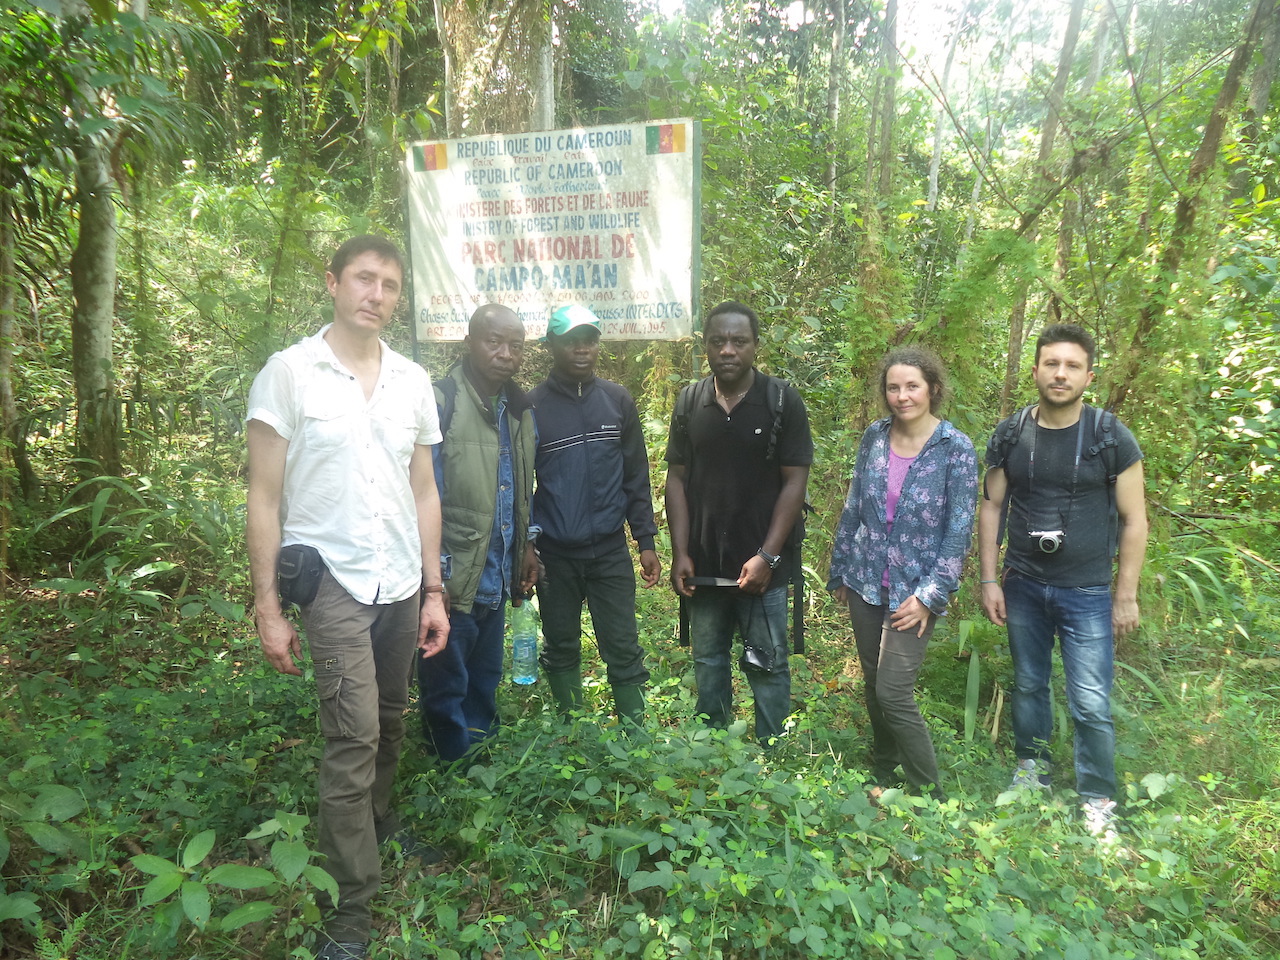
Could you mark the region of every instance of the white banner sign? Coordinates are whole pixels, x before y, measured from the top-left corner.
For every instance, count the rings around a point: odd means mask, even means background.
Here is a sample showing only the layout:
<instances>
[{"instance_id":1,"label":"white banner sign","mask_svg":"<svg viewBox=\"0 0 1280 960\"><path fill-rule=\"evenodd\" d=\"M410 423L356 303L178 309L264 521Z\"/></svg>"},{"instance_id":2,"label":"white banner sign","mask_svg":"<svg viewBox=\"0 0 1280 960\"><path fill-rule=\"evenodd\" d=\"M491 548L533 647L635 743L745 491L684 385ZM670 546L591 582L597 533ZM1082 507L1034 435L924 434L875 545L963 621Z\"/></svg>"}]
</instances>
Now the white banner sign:
<instances>
[{"instance_id":1,"label":"white banner sign","mask_svg":"<svg viewBox=\"0 0 1280 960\"><path fill-rule=\"evenodd\" d=\"M462 340L471 314L479 304L495 302L509 306L520 316L530 337L542 337L551 311L562 304L580 303L601 318L604 339L675 339L692 334L695 299L699 189L698 130L694 120L677 120L522 134L481 136L411 145L407 157L409 232L416 335L419 340Z\"/></svg>"}]
</instances>

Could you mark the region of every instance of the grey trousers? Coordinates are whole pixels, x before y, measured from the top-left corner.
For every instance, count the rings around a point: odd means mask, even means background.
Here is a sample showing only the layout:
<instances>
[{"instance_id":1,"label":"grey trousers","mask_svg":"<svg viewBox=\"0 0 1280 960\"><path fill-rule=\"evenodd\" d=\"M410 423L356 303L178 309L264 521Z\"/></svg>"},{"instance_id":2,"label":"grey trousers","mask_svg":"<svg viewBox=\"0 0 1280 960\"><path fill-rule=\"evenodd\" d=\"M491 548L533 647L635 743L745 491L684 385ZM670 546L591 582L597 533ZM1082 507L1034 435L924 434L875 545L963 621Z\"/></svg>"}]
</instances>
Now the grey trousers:
<instances>
[{"instance_id":1,"label":"grey trousers","mask_svg":"<svg viewBox=\"0 0 1280 960\"><path fill-rule=\"evenodd\" d=\"M907 781L917 790L933 785L938 794L939 775L932 741L915 699L914 686L937 618L931 615L923 637L917 637L915 630L905 632L892 629L888 604L869 604L850 589L849 609L865 683L866 705L873 732L872 761L873 774L883 783L893 783L895 769L900 763Z\"/></svg>"},{"instance_id":2,"label":"grey trousers","mask_svg":"<svg viewBox=\"0 0 1280 960\"><path fill-rule=\"evenodd\" d=\"M391 793L405 731L404 713L419 621L420 602L417 594L396 603L367 605L355 601L326 570L315 600L302 609L302 619L314 667L321 725L326 744L319 774L318 848L328 859L322 866L337 880L340 904L325 926L328 936L335 941L362 942L369 940L371 924L370 903L382 878L378 842L394 833L398 826L391 804Z\"/></svg>"}]
</instances>

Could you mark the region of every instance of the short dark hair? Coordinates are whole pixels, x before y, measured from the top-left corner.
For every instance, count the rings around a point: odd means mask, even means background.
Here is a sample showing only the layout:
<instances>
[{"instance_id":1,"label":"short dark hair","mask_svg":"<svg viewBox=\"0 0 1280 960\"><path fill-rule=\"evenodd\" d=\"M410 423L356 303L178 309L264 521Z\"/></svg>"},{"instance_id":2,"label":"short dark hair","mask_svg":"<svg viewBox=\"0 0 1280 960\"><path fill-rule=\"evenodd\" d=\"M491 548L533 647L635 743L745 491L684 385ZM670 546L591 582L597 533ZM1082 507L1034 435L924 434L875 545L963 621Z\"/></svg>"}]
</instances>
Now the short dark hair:
<instances>
[{"instance_id":1,"label":"short dark hair","mask_svg":"<svg viewBox=\"0 0 1280 960\"><path fill-rule=\"evenodd\" d=\"M1047 326L1037 338L1035 354L1035 363L1038 367L1042 348L1056 343L1067 342L1078 344L1086 353L1088 361L1088 368L1093 369L1096 352L1096 341L1081 325L1068 323L1059 323Z\"/></svg>"},{"instance_id":2,"label":"short dark hair","mask_svg":"<svg viewBox=\"0 0 1280 960\"><path fill-rule=\"evenodd\" d=\"M394 262L400 269L403 276L405 272L404 258L398 246L386 238L378 235L365 234L353 237L344 242L335 252L327 271L339 280L344 269L352 260L370 251L384 261Z\"/></svg>"},{"instance_id":3,"label":"short dark hair","mask_svg":"<svg viewBox=\"0 0 1280 960\"><path fill-rule=\"evenodd\" d=\"M932 350L918 345L909 345L896 348L888 352L881 361L879 372L879 379L882 404L888 409L887 392L887 376L890 368L896 365L902 365L914 367L920 370L929 389L930 399L930 412L936 416L941 408L947 394L947 381L945 368L941 360Z\"/></svg>"},{"instance_id":4,"label":"short dark hair","mask_svg":"<svg viewBox=\"0 0 1280 960\"><path fill-rule=\"evenodd\" d=\"M703 325L704 339L706 331L715 317L726 314L734 314L744 316L748 319L754 339L758 340L760 328L758 316L752 308L736 300L727 300L712 308L704 317Z\"/></svg>"}]
</instances>

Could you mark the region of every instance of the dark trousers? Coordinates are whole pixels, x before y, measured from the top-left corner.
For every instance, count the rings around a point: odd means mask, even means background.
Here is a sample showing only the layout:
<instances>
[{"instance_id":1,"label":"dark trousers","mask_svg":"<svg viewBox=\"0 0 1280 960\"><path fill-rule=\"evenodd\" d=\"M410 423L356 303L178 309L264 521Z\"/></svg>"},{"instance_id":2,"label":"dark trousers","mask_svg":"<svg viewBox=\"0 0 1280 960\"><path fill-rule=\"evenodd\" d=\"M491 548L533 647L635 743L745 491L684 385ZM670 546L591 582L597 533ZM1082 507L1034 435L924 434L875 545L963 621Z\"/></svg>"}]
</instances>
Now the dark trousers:
<instances>
[{"instance_id":1,"label":"dark trousers","mask_svg":"<svg viewBox=\"0 0 1280 960\"><path fill-rule=\"evenodd\" d=\"M939 786L939 775L932 741L915 699L914 688L936 620L931 616L922 637L916 636L916 629L904 632L891 628L889 604L870 604L850 589L849 609L865 683L865 698L873 734L872 760L873 774L883 783L892 783L896 766L900 764L908 782L914 787Z\"/></svg>"},{"instance_id":2,"label":"dark trousers","mask_svg":"<svg viewBox=\"0 0 1280 960\"><path fill-rule=\"evenodd\" d=\"M538 586L539 605L544 637L544 647L540 658L543 669L549 673L579 673L581 669L581 620L584 600L590 613L598 650L607 668L608 682L614 686L645 684L650 676L638 638L635 599L636 591L635 576L628 544L623 540L617 548L592 559L567 558L544 552L542 558L546 576Z\"/></svg>"}]
</instances>

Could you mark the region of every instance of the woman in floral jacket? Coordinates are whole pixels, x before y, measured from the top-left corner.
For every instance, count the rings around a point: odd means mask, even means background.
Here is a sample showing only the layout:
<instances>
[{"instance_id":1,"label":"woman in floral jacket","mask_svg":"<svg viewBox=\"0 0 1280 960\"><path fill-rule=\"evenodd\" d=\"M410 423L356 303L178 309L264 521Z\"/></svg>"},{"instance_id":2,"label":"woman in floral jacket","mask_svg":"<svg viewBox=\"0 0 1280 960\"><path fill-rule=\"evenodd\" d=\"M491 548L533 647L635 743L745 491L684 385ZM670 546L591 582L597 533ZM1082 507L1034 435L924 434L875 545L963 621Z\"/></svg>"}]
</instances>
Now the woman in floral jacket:
<instances>
[{"instance_id":1,"label":"woman in floral jacket","mask_svg":"<svg viewBox=\"0 0 1280 960\"><path fill-rule=\"evenodd\" d=\"M963 561L971 542L977 490L977 460L971 440L937 414L945 391L943 366L936 356L916 346L894 349L882 360L880 379L883 400L891 415L868 426L860 444L849 493L836 534L827 587L837 599L848 604L865 682L866 704L873 731L872 773L881 786L901 784L896 770L900 763L907 784L942 798L933 744L915 699L914 687L934 625L957 588Z\"/></svg>"}]
</instances>

